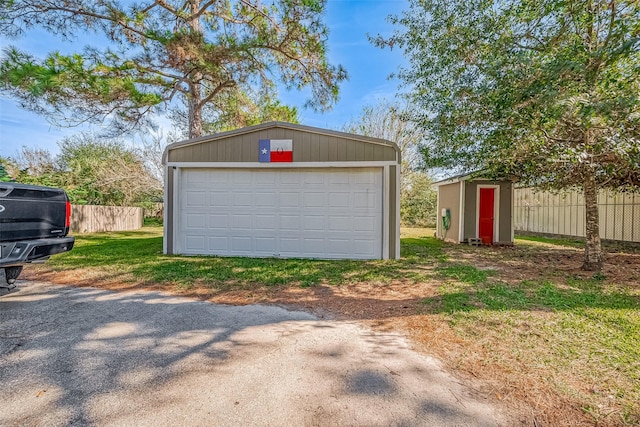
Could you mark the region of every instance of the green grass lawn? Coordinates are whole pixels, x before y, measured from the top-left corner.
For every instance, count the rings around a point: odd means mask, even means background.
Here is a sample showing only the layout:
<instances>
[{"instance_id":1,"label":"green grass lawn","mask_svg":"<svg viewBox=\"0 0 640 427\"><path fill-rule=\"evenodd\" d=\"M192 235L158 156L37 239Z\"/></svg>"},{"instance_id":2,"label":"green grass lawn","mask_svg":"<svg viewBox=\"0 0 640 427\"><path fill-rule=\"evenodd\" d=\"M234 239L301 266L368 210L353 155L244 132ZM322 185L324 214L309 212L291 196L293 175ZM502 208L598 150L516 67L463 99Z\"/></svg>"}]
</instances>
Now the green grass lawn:
<instances>
[{"instance_id":1,"label":"green grass lawn","mask_svg":"<svg viewBox=\"0 0 640 427\"><path fill-rule=\"evenodd\" d=\"M640 286L636 283L616 283L601 275L589 277L568 276L562 271L547 275L554 265L540 265L540 275L513 284L501 279L499 269L480 268L474 253L499 263L502 257L548 251L547 246L557 246L553 239L518 239L518 247L503 253L446 244L429 236L429 232L403 231L402 258L398 260L361 261L333 261L290 259L263 259L190 256L168 256L162 254L162 228L145 226L141 231L131 232L78 235L73 251L53 257L43 268L60 271L82 269L99 272L105 277L118 277L122 280L153 283L169 289L207 288L219 292L263 286L311 287L316 285L345 286L360 283L385 284L395 281L417 284L428 281L435 283L436 294L424 298L414 314L436 316L447 323L467 348L455 357L484 366L476 371L490 379L500 371L504 377L497 379L514 386L522 378L541 383L568 401L577 403L583 416L599 425L640 425ZM558 247L572 250L581 243L560 241Z\"/></svg>"},{"instance_id":2,"label":"green grass lawn","mask_svg":"<svg viewBox=\"0 0 640 427\"><path fill-rule=\"evenodd\" d=\"M372 261L287 259L195 256L175 256L162 254L162 229L158 227L145 227L141 231L112 233L102 233L78 235L73 251L54 257L48 262L49 266L59 271L87 268L97 269L119 275L125 279L153 282L166 286L177 285L185 289L197 284L217 289L235 289L258 284L266 286L282 285L311 286L319 284L340 285L356 282L387 282L399 276L417 282L426 278L424 273L414 271L410 268L425 259L439 259L443 258L442 243L433 239L407 239L404 243L403 260Z\"/></svg>"}]
</instances>

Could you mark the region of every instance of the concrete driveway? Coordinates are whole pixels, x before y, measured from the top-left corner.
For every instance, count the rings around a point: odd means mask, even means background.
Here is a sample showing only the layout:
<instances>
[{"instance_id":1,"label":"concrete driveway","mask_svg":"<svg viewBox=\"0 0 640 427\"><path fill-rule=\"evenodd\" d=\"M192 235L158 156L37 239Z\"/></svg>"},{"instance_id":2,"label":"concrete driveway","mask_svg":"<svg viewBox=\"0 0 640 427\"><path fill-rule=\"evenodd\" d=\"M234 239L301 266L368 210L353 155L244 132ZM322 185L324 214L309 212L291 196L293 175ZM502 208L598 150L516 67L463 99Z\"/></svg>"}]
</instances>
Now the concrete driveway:
<instances>
[{"instance_id":1,"label":"concrete driveway","mask_svg":"<svg viewBox=\"0 0 640 427\"><path fill-rule=\"evenodd\" d=\"M401 335L376 333L354 322L320 320L306 313L256 305L240 307L222 306L156 292L117 293L89 288L76 288L21 281L12 292L0 291L0 425L187 425L232 426L491 426L508 424L487 402L444 372L437 361L412 351Z\"/></svg>"}]
</instances>

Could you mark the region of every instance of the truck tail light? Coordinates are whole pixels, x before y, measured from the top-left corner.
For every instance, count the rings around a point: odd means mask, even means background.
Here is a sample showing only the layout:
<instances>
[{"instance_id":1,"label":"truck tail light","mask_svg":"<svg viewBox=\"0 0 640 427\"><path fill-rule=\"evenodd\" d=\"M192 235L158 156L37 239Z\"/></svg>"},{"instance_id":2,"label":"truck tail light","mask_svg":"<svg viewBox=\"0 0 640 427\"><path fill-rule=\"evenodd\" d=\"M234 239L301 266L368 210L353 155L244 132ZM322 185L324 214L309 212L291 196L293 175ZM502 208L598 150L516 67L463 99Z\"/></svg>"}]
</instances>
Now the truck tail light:
<instances>
[{"instance_id":1,"label":"truck tail light","mask_svg":"<svg viewBox=\"0 0 640 427\"><path fill-rule=\"evenodd\" d=\"M70 200L69 202L67 199L66 204L66 208L65 223L65 227L70 227L71 208Z\"/></svg>"}]
</instances>

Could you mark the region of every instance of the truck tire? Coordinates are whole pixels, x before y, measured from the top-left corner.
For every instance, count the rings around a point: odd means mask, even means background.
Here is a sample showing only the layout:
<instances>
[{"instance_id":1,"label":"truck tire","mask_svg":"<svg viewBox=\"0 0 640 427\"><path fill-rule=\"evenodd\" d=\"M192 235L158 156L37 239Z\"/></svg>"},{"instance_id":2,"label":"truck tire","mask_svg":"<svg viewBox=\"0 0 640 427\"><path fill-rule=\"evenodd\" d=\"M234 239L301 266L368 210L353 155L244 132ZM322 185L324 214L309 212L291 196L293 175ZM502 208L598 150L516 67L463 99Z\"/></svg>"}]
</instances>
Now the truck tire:
<instances>
[{"instance_id":1,"label":"truck tire","mask_svg":"<svg viewBox=\"0 0 640 427\"><path fill-rule=\"evenodd\" d=\"M13 266L11 267L5 267L5 276L6 282L10 285L14 284L16 280L19 276L21 272L23 267L21 266Z\"/></svg>"}]
</instances>

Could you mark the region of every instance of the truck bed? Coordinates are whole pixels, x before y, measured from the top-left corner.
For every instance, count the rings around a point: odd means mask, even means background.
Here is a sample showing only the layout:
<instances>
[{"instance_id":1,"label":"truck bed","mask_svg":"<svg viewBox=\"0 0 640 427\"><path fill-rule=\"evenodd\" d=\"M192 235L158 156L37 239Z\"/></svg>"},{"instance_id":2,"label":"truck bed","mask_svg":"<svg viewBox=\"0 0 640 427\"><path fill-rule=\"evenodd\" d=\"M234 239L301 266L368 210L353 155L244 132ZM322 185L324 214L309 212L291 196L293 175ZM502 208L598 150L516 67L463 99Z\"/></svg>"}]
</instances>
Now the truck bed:
<instances>
[{"instance_id":1,"label":"truck bed","mask_svg":"<svg viewBox=\"0 0 640 427\"><path fill-rule=\"evenodd\" d=\"M60 189L13 183L0 183L0 242L5 242L66 236L69 230L68 217L70 213L70 207L65 191Z\"/></svg>"}]
</instances>

